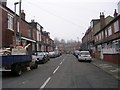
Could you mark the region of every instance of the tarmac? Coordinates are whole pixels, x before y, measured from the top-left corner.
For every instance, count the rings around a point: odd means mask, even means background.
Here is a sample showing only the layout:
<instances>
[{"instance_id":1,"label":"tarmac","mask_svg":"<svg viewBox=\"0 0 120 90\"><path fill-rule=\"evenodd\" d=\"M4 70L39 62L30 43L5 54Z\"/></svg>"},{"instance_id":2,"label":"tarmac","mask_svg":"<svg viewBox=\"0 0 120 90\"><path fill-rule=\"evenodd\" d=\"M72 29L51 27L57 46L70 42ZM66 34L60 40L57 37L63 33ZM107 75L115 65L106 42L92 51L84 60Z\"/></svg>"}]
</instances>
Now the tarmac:
<instances>
[{"instance_id":1,"label":"tarmac","mask_svg":"<svg viewBox=\"0 0 120 90\"><path fill-rule=\"evenodd\" d=\"M92 64L93 64L99 68L103 70L117 79L120 80L120 66L119 68L120 64L118 65L119 64L114 64L103 60L93 59Z\"/></svg>"}]
</instances>

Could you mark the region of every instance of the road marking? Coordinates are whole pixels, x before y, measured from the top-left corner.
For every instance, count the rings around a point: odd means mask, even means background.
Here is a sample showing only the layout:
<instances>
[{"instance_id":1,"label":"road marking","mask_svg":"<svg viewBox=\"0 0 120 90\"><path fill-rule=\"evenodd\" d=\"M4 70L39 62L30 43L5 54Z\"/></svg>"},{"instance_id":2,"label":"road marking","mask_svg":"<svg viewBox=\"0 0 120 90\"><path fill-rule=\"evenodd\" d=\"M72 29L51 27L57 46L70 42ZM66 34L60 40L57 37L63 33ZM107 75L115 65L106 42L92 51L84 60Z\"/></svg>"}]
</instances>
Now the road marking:
<instances>
[{"instance_id":1,"label":"road marking","mask_svg":"<svg viewBox=\"0 0 120 90\"><path fill-rule=\"evenodd\" d=\"M50 76L44 83L41 87L42 90L47 84L51 78Z\"/></svg>"},{"instance_id":2,"label":"road marking","mask_svg":"<svg viewBox=\"0 0 120 90\"><path fill-rule=\"evenodd\" d=\"M119 69L117 67L116 69L110 70L112 72L119 72Z\"/></svg>"},{"instance_id":3,"label":"road marking","mask_svg":"<svg viewBox=\"0 0 120 90\"><path fill-rule=\"evenodd\" d=\"M107 66L101 66L103 67L107 67L105 68L109 67L113 67L110 65L105 65Z\"/></svg>"},{"instance_id":4,"label":"road marking","mask_svg":"<svg viewBox=\"0 0 120 90\"><path fill-rule=\"evenodd\" d=\"M63 62L60 63L60 64L61 65Z\"/></svg>"},{"instance_id":5,"label":"road marking","mask_svg":"<svg viewBox=\"0 0 120 90\"><path fill-rule=\"evenodd\" d=\"M64 63L64 58L63 61Z\"/></svg>"},{"instance_id":6,"label":"road marking","mask_svg":"<svg viewBox=\"0 0 120 90\"><path fill-rule=\"evenodd\" d=\"M54 70L53 74L56 73L56 72L59 68L61 66L59 66Z\"/></svg>"},{"instance_id":7,"label":"road marking","mask_svg":"<svg viewBox=\"0 0 120 90\"><path fill-rule=\"evenodd\" d=\"M104 66L109 64L101 64L98 66Z\"/></svg>"},{"instance_id":8,"label":"road marking","mask_svg":"<svg viewBox=\"0 0 120 90\"><path fill-rule=\"evenodd\" d=\"M49 77L40 88L40 90L44 88L50 80L52 78L50 77ZM57 70L58 70L60 66L59 66L54 70L53 74L55 74ZM63 63L64 59L63 60L60 64L61 65Z\"/></svg>"}]
</instances>

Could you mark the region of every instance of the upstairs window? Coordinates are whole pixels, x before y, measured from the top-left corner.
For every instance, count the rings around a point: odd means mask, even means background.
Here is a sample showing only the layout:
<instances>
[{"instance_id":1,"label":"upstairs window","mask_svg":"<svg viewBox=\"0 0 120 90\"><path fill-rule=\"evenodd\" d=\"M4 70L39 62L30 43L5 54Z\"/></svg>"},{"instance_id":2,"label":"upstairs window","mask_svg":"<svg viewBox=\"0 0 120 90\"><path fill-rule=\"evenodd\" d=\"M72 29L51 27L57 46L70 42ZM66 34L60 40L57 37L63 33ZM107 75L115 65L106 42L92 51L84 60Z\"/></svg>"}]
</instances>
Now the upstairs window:
<instances>
[{"instance_id":1,"label":"upstairs window","mask_svg":"<svg viewBox=\"0 0 120 90\"><path fill-rule=\"evenodd\" d=\"M19 27L19 22L17 22L17 32L20 32Z\"/></svg>"},{"instance_id":2,"label":"upstairs window","mask_svg":"<svg viewBox=\"0 0 120 90\"><path fill-rule=\"evenodd\" d=\"M108 29L108 36L112 35L112 30L111 25Z\"/></svg>"},{"instance_id":3,"label":"upstairs window","mask_svg":"<svg viewBox=\"0 0 120 90\"><path fill-rule=\"evenodd\" d=\"M115 33L119 31L119 27L118 22L117 20L114 24L114 31Z\"/></svg>"},{"instance_id":4,"label":"upstairs window","mask_svg":"<svg viewBox=\"0 0 120 90\"><path fill-rule=\"evenodd\" d=\"M8 15L8 29L13 30L13 16L9 14Z\"/></svg>"},{"instance_id":5,"label":"upstairs window","mask_svg":"<svg viewBox=\"0 0 120 90\"><path fill-rule=\"evenodd\" d=\"M29 26L28 31L28 35L30 38L32 33L31 32L31 28Z\"/></svg>"},{"instance_id":6,"label":"upstairs window","mask_svg":"<svg viewBox=\"0 0 120 90\"><path fill-rule=\"evenodd\" d=\"M101 35L101 39L104 39L104 34L102 30Z\"/></svg>"},{"instance_id":7,"label":"upstairs window","mask_svg":"<svg viewBox=\"0 0 120 90\"><path fill-rule=\"evenodd\" d=\"M41 41L41 33L39 33L39 41Z\"/></svg>"},{"instance_id":8,"label":"upstairs window","mask_svg":"<svg viewBox=\"0 0 120 90\"><path fill-rule=\"evenodd\" d=\"M108 35L107 28L105 31L105 37L109 36Z\"/></svg>"},{"instance_id":9,"label":"upstairs window","mask_svg":"<svg viewBox=\"0 0 120 90\"><path fill-rule=\"evenodd\" d=\"M101 34L100 32L99 34L99 40L101 40L102 39Z\"/></svg>"}]
</instances>

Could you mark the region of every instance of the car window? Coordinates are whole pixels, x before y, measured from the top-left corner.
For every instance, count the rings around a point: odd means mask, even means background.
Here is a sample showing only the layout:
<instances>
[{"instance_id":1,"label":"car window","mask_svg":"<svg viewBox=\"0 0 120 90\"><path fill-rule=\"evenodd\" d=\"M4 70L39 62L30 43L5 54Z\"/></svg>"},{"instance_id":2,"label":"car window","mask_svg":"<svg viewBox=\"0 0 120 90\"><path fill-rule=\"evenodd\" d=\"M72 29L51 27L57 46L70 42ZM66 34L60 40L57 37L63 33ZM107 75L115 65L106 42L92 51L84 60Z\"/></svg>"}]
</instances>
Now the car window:
<instances>
[{"instance_id":1,"label":"car window","mask_svg":"<svg viewBox=\"0 0 120 90\"><path fill-rule=\"evenodd\" d=\"M84 55L90 55L89 52L82 52L79 54Z\"/></svg>"}]
</instances>

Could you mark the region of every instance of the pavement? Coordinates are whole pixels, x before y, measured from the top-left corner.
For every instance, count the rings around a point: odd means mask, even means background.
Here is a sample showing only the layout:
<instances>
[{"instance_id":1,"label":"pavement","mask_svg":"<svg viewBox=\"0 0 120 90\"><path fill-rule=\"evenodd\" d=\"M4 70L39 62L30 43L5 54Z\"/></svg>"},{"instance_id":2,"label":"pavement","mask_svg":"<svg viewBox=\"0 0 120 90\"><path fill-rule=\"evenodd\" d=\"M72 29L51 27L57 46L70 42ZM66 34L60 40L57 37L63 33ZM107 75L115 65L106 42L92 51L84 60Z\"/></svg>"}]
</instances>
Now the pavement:
<instances>
[{"instance_id":1,"label":"pavement","mask_svg":"<svg viewBox=\"0 0 120 90\"><path fill-rule=\"evenodd\" d=\"M120 68L118 64L114 64L103 60L93 59L92 64L93 64L99 68L103 70L117 79L120 80Z\"/></svg>"}]
</instances>

